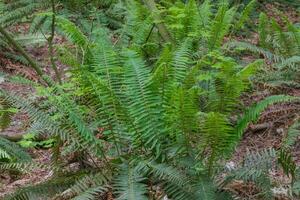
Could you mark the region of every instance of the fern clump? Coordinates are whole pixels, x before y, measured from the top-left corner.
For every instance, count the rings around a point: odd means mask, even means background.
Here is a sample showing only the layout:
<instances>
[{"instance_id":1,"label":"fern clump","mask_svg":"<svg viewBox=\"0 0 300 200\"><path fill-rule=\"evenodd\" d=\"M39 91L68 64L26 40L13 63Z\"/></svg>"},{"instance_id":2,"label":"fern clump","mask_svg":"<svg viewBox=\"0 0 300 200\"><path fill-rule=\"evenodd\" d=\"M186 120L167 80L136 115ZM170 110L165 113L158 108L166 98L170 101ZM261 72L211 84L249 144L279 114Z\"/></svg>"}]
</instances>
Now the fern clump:
<instances>
[{"instance_id":1,"label":"fern clump","mask_svg":"<svg viewBox=\"0 0 300 200\"><path fill-rule=\"evenodd\" d=\"M127 200L154 199L155 193L160 193L160 198L170 198L175 200L198 199L232 199L231 195L223 190L226 184L234 179L241 179L255 182L266 188L263 197L270 197L270 183L267 178L268 168L271 161L276 156L273 150L249 155L240 169L228 176L222 185L215 184L225 160L231 155L249 123L257 120L260 114L270 104L285 101L299 101L298 97L282 96L271 96L251 107L236 121L231 118L240 107L239 97L250 88L250 79L263 65L262 60L256 60L246 65L239 63L237 59L230 57L222 47L226 37L243 28L256 2L252 0L239 15L237 7L231 5L226 0L217 5L208 0L199 5L197 1L188 1L187 3L149 0L144 2L129 1L123 4L112 1L90 1L105 7L124 6L126 11L123 23L117 30L108 29L100 22L88 30L65 17L58 11L39 13L33 23L34 29L55 17L55 33L60 34L68 40L57 48L60 55L56 57L69 67L67 81L63 80L56 83L45 76L41 76L47 84L33 84L39 97L39 102L24 99L13 92L1 90L7 102L28 114L37 137L41 135L54 140L51 164L47 166L39 166L53 169L54 173L49 181L22 189L6 199L31 199L35 198L74 199L98 199L110 194L119 199ZM35 167L33 162L20 162L16 162L0 165L0 170L14 169L31 170ZM74 159L80 166L72 177L67 168ZM289 156L282 155L282 160L289 160ZM62 182L56 182L66 177L71 177ZM69 2L60 2L67 8ZM77 1L75 8L84 1ZM27 1L21 5L30 6ZM49 185L49 193L44 191Z\"/></svg>"},{"instance_id":2,"label":"fern clump","mask_svg":"<svg viewBox=\"0 0 300 200\"><path fill-rule=\"evenodd\" d=\"M299 42L299 28L296 24L292 24L286 17L281 15L281 18L284 24L285 25L281 25L274 19L270 19L262 12L259 17L259 27L258 25L259 40L258 45L254 45L249 43L243 42L237 42L235 41L227 43L226 46L248 51L261 55L265 58L266 62L271 64L271 66L262 70L260 74L256 80L262 82L266 82L274 87L299 87Z\"/></svg>"}]
</instances>

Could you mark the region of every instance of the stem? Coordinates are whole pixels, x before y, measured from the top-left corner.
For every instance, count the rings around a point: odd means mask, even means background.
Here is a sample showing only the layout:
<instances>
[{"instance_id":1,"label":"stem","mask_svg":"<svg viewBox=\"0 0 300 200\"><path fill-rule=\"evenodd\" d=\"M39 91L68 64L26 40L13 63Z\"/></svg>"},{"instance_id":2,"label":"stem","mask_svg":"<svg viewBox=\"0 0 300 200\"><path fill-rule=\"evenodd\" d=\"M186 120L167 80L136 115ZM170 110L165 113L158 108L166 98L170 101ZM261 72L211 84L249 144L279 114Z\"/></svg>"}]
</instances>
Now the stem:
<instances>
[{"instance_id":1,"label":"stem","mask_svg":"<svg viewBox=\"0 0 300 200\"><path fill-rule=\"evenodd\" d=\"M55 4L54 0L51 0L52 8L52 13L53 11L52 18L51 31L51 35L48 39L49 52L50 56L51 66L55 73L56 78L60 85L62 83L61 78L61 76L55 63L54 52L53 44L53 40L55 35L55 22L56 18L55 17L56 15Z\"/></svg>"},{"instance_id":2,"label":"stem","mask_svg":"<svg viewBox=\"0 0 300 200\"><path fill-rule=\"evenodd\" d=\"M52 86L53 84L53 83L50 79L45 76L42 70L42 69L36 61L26 52L16 40L14 40L12 36L1 26L0 27L0 33L5 37L9 44L11 44L17 51L21 53L23 57L27 60L29 64L42 79L46 82L48 86Z\"/></svg>"},{"instance_id":3,"label":"stem","mask_svg":"<svg viewBox=\"0 0 300 200\"><path fill-rule=\"evenodd\" d=\"M165 42L171 42L174 46L175 42L171 36L168 30L165 25L164 25L162 21L163 21L161 15L160 17L159 11L156 6L156 4L154 0L144 0L145 3L150 10L153 13L153 17L156 22L156 25L160 34Z\"/></svg>"}]
</instances>

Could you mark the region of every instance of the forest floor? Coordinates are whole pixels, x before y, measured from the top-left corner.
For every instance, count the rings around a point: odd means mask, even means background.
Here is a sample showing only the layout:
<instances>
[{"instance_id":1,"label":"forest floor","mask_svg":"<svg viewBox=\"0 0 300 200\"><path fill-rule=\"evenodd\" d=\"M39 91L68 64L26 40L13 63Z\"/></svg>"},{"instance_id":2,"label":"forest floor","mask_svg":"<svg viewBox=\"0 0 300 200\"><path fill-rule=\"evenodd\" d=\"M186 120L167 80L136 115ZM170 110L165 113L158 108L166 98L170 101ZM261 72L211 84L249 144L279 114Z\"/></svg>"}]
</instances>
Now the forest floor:
<instances>
[{"instance_id":1,"label":"forest floor","mask_svg":"<svg viewBox=\"0 0 300 200\"><path fill-rule=\"evenodd\" d=\"M280 147L282 140L287 132L287 128L291 125L293 121L300 118L300 104L290 103L281 103L272 106L265 110L256 124L251 124L242 139L230 161L231 165L238 166L242 161L247 151L257 151L268 148L278 149ZM42 169L36 169L35 173L27 174L0 174L0 198L20 188L29 184L36 184L46 180L53 172ZM284 88L274 90L264 85L257 85L255 89L242 97L243 104L248 106L268 96L275 94L287 94L300 97L300 88ZM0 135L6 137L20 139L29 125L30 121L26 113L17 113L13 118L10 126L6 129L1 131ZM32 70L19 63L14 63L10 60L0 56L0 73L4 73L10 75L21 75L38 82L38 78ZM0 77L0 88L14 92L27 98L34 98L35 92L32 87L18 84L10 83ZM45 60L48 50L46 45L38 48L29 48L27 49L38 62L45 64L44 71L52 76L51 69L49 61ZM37 163L49 164L51 159L49 149L30 149L29 152ZM252 186L237 183L232 185L230 189L237 194L246 197L253 192ZM282 171L276 171L272 174L274 181L283 185L290 181L288 177L284 176ZM300 142L291 150L296 162L300 167ZM300 22L300 19L296 12L288 8L284 13L294 22ZM267 4L267 11L270 16L276 17L272 11L273 6L277 7L282 5L277 5ZM251 42L255 43L258 34L254 33ZM64 66L59 66L60 70L64 70ZM57 42L62 42L62 39L57 39ZM283 194L281 199L285 199Z\"/></svg>"}]
</instances>

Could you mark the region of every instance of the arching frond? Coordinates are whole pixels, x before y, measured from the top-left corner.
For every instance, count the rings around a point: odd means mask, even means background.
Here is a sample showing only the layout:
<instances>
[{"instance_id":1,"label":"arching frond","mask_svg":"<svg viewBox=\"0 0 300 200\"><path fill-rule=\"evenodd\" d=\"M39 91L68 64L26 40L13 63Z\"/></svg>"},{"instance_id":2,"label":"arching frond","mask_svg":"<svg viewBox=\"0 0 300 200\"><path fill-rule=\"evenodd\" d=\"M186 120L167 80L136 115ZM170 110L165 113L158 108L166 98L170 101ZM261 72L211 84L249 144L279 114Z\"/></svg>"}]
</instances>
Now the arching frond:
<instances>
[{"instance_id":1,"label":"arching frond","mask_svg":"<svg viewBox=\"0 0 300 200\"><path fill-rule=\"evenodd\" d=\"M259 119L258 118L261 112L265 109L270 105L281 102L299 101L299 98L290 96L280 95L276 95L274 96L270 96L254 105L249 108L242 117L238 120L236 128L237 128L237 132L238 136L241 136L244 131L247 127L250 122L254 122Z\"/></svg>"}]
</instances>

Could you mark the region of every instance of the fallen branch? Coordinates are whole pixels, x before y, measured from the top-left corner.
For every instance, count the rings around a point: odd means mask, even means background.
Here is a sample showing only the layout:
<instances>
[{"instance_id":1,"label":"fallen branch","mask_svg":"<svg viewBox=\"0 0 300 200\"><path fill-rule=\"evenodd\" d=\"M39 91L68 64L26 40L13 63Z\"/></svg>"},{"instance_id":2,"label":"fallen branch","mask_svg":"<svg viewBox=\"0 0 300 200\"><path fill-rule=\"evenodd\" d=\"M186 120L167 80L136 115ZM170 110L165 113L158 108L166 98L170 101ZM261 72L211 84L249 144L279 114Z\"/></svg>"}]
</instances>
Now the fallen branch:
<instances>
[{"instance_id":1,"label":"fallen branch","mask_svg":"<svg viewBox=\"0 0 300 200\"><path fill-rule=\"evenodd\" d=\"M266 122L266 123L251 125L249 127L250 130L254 132L262 130L268 129L272 127L273 127L274 124L271 122Z\"/></svg>"}]
</instances>

